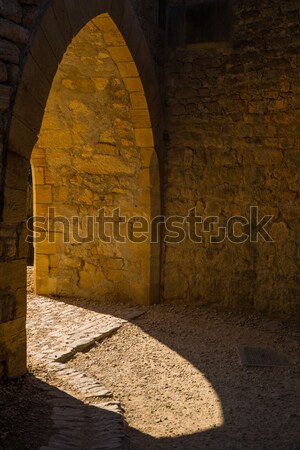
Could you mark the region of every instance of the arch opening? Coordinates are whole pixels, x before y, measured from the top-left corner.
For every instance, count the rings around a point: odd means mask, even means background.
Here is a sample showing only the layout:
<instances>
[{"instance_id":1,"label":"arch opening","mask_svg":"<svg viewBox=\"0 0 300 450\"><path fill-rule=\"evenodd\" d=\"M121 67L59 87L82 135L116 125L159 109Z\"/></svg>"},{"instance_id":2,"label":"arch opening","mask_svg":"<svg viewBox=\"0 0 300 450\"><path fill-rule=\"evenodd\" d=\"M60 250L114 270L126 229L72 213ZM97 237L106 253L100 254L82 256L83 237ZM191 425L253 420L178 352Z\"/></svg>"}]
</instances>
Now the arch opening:
<instances>
[{"instance_id":1,"label":"arch opening","mask_svg":"<svg viewBox=\"0 0 300 450\"><path fill-rule=\"evenodd\" d=\"M55 75L45 110L38 140L32 152L31 163L33 170L34 216L46 219L43 233L35 233L35 288L37 293L45 295L74 296L93 300L106 299L148 304L158 301L158 244L151 244L149 226L151 219L159 208L158 162L155 151L151 122L143 86L135 63L122 35L114 22L108 14L101 14L86 24L70 43ZM142 218L144 233L134 234L139 220L132 221L133 216Z\"/></svg>"},{"instance_id":2,"label":"arch opening","mask_svg":"<svg viewBox=\"0 0 300 450\"><path fill-rule=\"evenodd\" d=\"M11 305L0 326L0 344L1 350L0 377L18 377L26 372L26 271L28 251L25 241L28 232L26 228L27 212L28 170L33 149L37 149L41 142L38 138L39 133L43 134L41 127L51 88L64 56L73 40L85 26L102 28L103 34L110 60L114 63L117 76L125 91L125 97L130 100L127 113L130 113L129 128L131 129L134 152L141 159L142 150L147 149L144 154L144 160L148 156L149 164L137 166L129 163L128 167L136 167L135 175L137 180L143 184L143 190L137 182L135 189L136 196L144 194L147 199L147 208L138 210L138 203L134 212L152 217L160 214L160 199L161 195L159 181L163 156L163 131L161 100L154 64L138 19L130 2L91 0L88 4L82 0L77 2L54 0L46 4L41 18L29 41L21 62L22 70L16 94L13 100L9 127L5 144L5 172L1 210L1 220L6 232L11 236L13 253L9 247L0 266L1 277L0 288ZM137 303L153 303L158 301L160 292L160 273L161 253L160 244L152 245L148 244L147 251L147 259L143 253L144 266L149 268L141 287L140 279L135 291L120 291L124 297ZM38 168L47 168L41 160L35 159L33 153L34 182L39 188L36 193L43 201L36 200L36 204L45 205L46 193L55 192L55 201L58 202L57 191L59 187L50 181L50 174L43 173L43 181L38 181ZM150 124L145 125L145 115L150 116ZM49 278L50 265L44 276L39 278ZM126 255L127 261L132 261L129 249ZM35 253L46 255L50 261L51 253ZM94 57L87 54L87 58L91 63ZM93 42L87 42L92 53ZM104 152L98 152L98 159L104 156ZM70 286L74 281L69 276ZM76 190L79 197L79 183ZM77 278L73 284L79 285ZM52 136L58 135L56 129ZM52 204L54 195L48 203Z\"/></svg>"}]
</instances>

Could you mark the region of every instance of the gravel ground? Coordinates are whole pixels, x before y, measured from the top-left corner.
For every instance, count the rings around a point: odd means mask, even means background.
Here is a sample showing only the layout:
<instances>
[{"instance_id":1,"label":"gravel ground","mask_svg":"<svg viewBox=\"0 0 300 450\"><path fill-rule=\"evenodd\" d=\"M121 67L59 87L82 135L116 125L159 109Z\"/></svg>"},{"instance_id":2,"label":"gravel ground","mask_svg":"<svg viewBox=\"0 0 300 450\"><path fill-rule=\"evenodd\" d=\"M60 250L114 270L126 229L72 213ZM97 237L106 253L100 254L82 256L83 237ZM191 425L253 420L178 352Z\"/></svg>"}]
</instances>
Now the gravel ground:
<instances>
[{"instance_id":1,"label":"gravel ground","mask_svg":"<svg viewBox=\"0 0 300 450\"><path fill-rule=\"evenodd\" d=\"M299 350L300 330L296 325L289 326L258 317L208 311L190 306L160 305L145 309L145 314L131 323L125 325L113 336L107 339L88 352L80 354L68 364L83 373L95 377L113 393L113 399L121 401L127 422L127 450L134 450L198 450L206 448L214 450L300 450L300 354ZM125 319L133 310L126 305L106 304L70 299L62 301L37 297L33 293L32 284L33 276L30 268L29 273L28 320L29 364L31 375L16 381L0 383L0 450L35 450L48 441L51 431L51 413L44 388L53 385L65 390L64 384L58 382L47 368L45 361L37 359L34 355L38 348L67 338L69 327L76 327L94 317L107 315ZM287 355L290 364L286 367L266 368L245 368L240 363L237 350L238 345L265 346ZM65 313L75 310L70 319ZM64 323L67 319L69 325L67 331Z\"/></svg>"},{"instance_id":2,"label":"gravel ground","mask_svg":"<svg viewBox=\"0 0 300 450\"><path fill-rule=\"evenodd\" d=\"M79 354L69 365L97 378L112 391L115 397L121 401L127 421L128 450L210 449L289 450L300 448L300 415L299 410L300 392L299 377L300 373L299 328L261 319L259 317L210 312L189 306L160 305L149 309L147 313L133 323L125 325L117 334L103 342L86 354ZM238 345L267 346L285 354L289 361L288 367L262 368L245 368L240 363L237 350Z\"/></svg>"}]
</instances>

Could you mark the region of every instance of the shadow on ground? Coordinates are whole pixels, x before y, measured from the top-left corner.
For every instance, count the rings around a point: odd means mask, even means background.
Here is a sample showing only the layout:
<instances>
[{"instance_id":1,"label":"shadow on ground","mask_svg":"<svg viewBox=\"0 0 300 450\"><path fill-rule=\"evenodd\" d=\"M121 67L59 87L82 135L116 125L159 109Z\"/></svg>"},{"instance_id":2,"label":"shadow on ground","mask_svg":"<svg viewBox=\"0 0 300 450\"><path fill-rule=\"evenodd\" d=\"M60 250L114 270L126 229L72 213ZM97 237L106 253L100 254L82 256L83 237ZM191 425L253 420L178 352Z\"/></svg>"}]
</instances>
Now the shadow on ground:
<instances>
[{"instance_id":1,"label":"shadow on ground","mask_svg":"<svg viewBox=\"0 0 300 450\"><path fill-rule=\"evenodd\" d=\"M296 354L299 349L299 328L255 316L248 316L244 314L213 313L191 307L192 315L186 314L184 306L172 306L166 307L162 305L148 310L146 314L133 322L144 332L177 353L204 375L219 398L224 420L223 426L217 426L209 430L184 436L155 438L132 428L127 429L128 438L127 447L133 450L167 450L172 449L191 450L210 449L289 450L300 449L300 416L298 407L300 399L299 368L299 359ZM241 366L237 353L237 345L267 346L286 354L291 363L286 367L262 368L249 368ZM76 305L104 314L115 314L115 306L85 302ZM121 312L118 317L126 318ZM184 421L184 411L182 411L182 421ZM172 322L175 315L176 321Z\"/></svg>"},{"instance_id":2,"label":"shadow on ground","mask_svg":"<svg viewBox=\"0 0 300 450\"><path fill-rule=\"evenodd\" d=\"M299 358L296 353L299 349L299 328L278 323L254 316L210 312L193 307L162 305L154 308L145 308L146 314L133 322L142 331L178 354L204 375L219 399L223 414L223 425L199 432L181 436L156 438L133 428L128 427L126 431L127 436L126 447L131 450L201 450L205 448L213 450L229 449L234 450L300 450L300 423L299 404L300 400L299 369ZM244 368L239 362L237 354L237 345L268 346L285 353L290 361L289 367L263 368ZM80 300L56 299L56 301L103 314L111 315L124 319L128 319L128 308L115 304L99 303ZM86 437L72 448L111 448L101 446L101 438L99 434L99 447L88 447ZM114 422L115 414L104 411L104 418L108 418L110 422ZM27 448L35 447L14 447L4 446L5 450ZM81 429L89 430L89 424L83 421ZM180 411L180 420L185 421L184 411ZM135 311L144 308L135 306L129 309ZM197 422L197 411L194 418Z\"/></svg>"},{"instance_id":3,"label":"shadow on ground","mask_svg":"<svg viewBox=\"0 0 300 450\"><path fill-rule=\"evenodd\" d=\"M28 375L17 380L4 381L0 382L0 450L24 450L28 449L32 450L37 449L48 440L52 432L52 424L51 420L52 408L47 402L45 397L43 388L45 384L31 375Z\"/></svg>"},{"instance_id":4,"label":"shadow on ground","mask_svg":"<svg viewBox=\"0 0 300 450\"><path fill-rule=\"evenodd\" d=\"M121 450L124 437L123 430L123 419L121 415L109 410L110 404L88 405L60 390L48 384L43 382L31 375L28 375L17 381L8 381L0 384L1 397L0 402L1 407L0 414L0 450L42 450L89 449L108 449Z\"/></svg>"}]
</instances>

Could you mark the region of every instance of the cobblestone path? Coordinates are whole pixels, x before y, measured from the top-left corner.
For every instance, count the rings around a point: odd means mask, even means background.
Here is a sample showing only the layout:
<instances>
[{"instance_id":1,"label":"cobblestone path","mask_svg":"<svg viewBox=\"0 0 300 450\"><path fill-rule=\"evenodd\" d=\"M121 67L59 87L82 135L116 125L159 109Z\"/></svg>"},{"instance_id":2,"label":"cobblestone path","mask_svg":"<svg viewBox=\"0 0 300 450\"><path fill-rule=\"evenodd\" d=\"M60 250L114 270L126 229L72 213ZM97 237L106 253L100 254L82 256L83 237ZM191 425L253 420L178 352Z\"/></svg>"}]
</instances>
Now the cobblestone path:
<instances>
[{"instance_id":1,"label":"cobblestone path","mask_svg":"<svg viewBox=\"0 0 300 450\"><path fill-rule=\"evenodd\" d=\"M79 352L86 351L100 341L115 333L123 324L143 314L144 310L122 305L102 305L72 299L67 302L35 295L29 289L28 300L27 326L29 367L46 383L45 392L45 397L52 407L52 413L53 433L48 445L40 448L42 450L87 449L110 449L119 450L123 449L124 424L121 407L119 403L105 387L95 379L66 366L67 362ZM106 312L100 312L99 307ZM33 275L29 271L29 277Z\"/></svg>"}]
</instances>

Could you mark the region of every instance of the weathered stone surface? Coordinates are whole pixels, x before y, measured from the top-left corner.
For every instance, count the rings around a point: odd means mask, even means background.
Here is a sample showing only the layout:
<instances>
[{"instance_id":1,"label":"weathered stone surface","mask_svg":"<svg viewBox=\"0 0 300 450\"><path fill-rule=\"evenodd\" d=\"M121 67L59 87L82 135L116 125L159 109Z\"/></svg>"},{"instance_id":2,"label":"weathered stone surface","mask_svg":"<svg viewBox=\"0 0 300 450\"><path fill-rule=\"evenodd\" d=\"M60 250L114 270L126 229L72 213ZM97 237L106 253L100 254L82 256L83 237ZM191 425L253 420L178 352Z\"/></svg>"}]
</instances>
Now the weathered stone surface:
<instances>
[{"instance_id":1,"label":"weathered stone surface","mask_svg":"<svg viewBox=\"0 0 300 450\"><path fill-rule=\"evenodd\" d=\"M273 2L272 26L266 39L262 38L270 11L266 2L261 3L259 13L253 2L242 2L234 4L234 26L232 47L225 49L216 42L213 49L201 44L193 48L175 48L169 51L166 66L166 118L168 157L165 203L167 214L186 214L190 208L197 206L198 212L204 218L211 214L225 221L234 215L249 216L250 205L258 205L264 215L266 206L273 210L274 217L269 232L273 230L276 242L272 244L263 242L238 245L225 240L222 244L211 244L206 240L201 244L193 244L187 240L177 247L168 246L166 253L165 282L165 298L174 301L184 300L206 305L217 305L250 310L254 308L275 313L277 304L278 315L290 308L290 315L295 314L297 300L287 300L288 280L298 265L291 252L290 265L285 260L279 242L284 241L286 246L295 245L294 239L283 231L289 229L298 208L294 202L291 184L299 192L292 180L298 179L296 161L289 163L298 150L299 124L297 117L297 107L293 101L298 95L291 79L298 78L297 69L286 57L286 37L290 36L289 27L298 19L288 16L288 2ZM290 219L278 228L280 220L278 215L284 215L284 196L292 206ZM298 41L300 32L294 30L292 41ZM291 10L299 10L299 3L291 2ZM288 174L284 168L285 164L289 164ZM285 143L279 141L282 136Z\"/></svg>"},{"instance_id":2,"label":"weathered stone surface","mask_svg":"<svg viewBox=\"0 0 300 450\"><path fill-rule=\"evenodd\" d=\"M17 64L19 63L20 53L20 51L18 47L14 44L13 43L3 39L0 39L0 59L11 62Z\"/></svg>"},{"instance_id":3,"label":"weathered stone surface","mask_svg":"<svg viewBox=\"0 0 300 450\"><path fill-rule=\"evenodd\" d=\"M46 0L19 0L19 3L26 5L43 5L41 4L46 3Z\"/></svg>"},{"instance_id":4,"label":"weathered stone surface","mask_svg":"<svg viewBox=\"0 0 300 450\"><path fill-rule=\"evenodd\" d=\"M25 157L29 161L32 149L37 139L36 133L31 130L19 120L14 116L12 119L9 136L9 146L12 151L17 153Z\"/></svg>"},{"instance_id":5,"label":"weathered stone surface","mask_svg":"<svg viewBox=\"0 0 300 450\"><path fill-rule=\"evenodd\" d=\"M165 299L176 301L195 301L201 304L251 309L288 316L298 311L299 295L294 283L298 267L297 254L300 123L299 104L299 2L274 0L271 11L268 2L262 1L258 9L255 0L234 2L232 44L168 49L164 55L165 34L157 29L157 8L148 0L142 2L132 0L155 61L163 66L158 69L166 107L163 117L153 81L154 64L146 58L141 38L137 43L137 21L131 17L126 2L114 1L111 7L117 24L124 30L123 36L114 28L106 15L99 16L89 26L93 38L83 41L77 54L82 56L75 64L72 56L68 73L60 82L63 101L56 101L56 107L44 122L48 125L41 134L44 148L55 146L51 168L41 153L36 158L39 182L53 187L54 196L62 213L77 211L80 204L90 213L106 205L113 207L124 201L129 212L136 213L136 205L151 208L150 189L139 189L141 180L149 180L148 174L139 167L150 168L151 156L138 152L136 142L144 148L153 144L146 107L150 108L152 126L157 133L155 139L164 154L164 146L160 137L165 125L164 185L164 207L167 214L185 214L196 205L202 215L219 215L223 221L236 214L246 215L252 204L274 212L273 230L278 240L269 246L262 242L237 245L227 242L211 247L207 241L200 245L187 242L166 248L163 286ZM13 86L19 82L20 69L29 50L24 48L46 0L0 0L0 83L0 133L1 141L10 122L11 126L8 142L10 149L29 159L44 113L43 102L47 93L40 81L29 93L20 88L12 121L11 99L15 92ZM74 1L69 0L48 9L32 47L32 56L50 84L74 30L87 17L100 10L99 3L92 0L77 15ZM116 256L113 249L99 245L88 249L90 260L81 272L81 281L85 286L95 267L97 280L106 280L102 293L107 294L116 286L116 296L128 299L128 283L124 282L122 269L104 269ZM87 249L75 245L66 257L70 271L63 276L59 288L54 278L58 265L56 257L57 248L50 245L42 247L53 276L44 282L50 290L64 294L68 286L80 284L80 277L73 268L85 260ZM8 187L3 194L5 211L1 220L18 223L24 219L25 185L23 190ZM134 273L133 283L150 269L139 265L144 253L134 247L129 250L136 264L126 267L126 275ZM0 244L4 260L16 258L16 237L6 237ZM98 38L97 28L103 32L103 42L111 49L109 54L89 44ZM107 172L102 178L96 173L95 154ZM112 56L118 65L118 73L106 66L106 56ZM129 43L134 61L139 62L137 70L125 45L124 36ZM1 152L8 148L0 142L0 172L5 162ZM98 70L90 76L90 60L98 63ZM128 251L119 250L117 257L127 262ZM108 171L116 162L123 166L113 174ZM146 106L141 79L138 75L142 77L148 101ZM66 181L75 187L71 198ZM76 173L80 166L93 173ZM39 209L45 214L47 203L41 203ZM10 170L9 185L13 186L13 176ZM31 77L39 77L37 67ZM67 117L72 119L72 132L68 123ZM136 297L145 295L137 289ZM82 98L75 97L76 92L82 93ZM107 129L114 131L107 137ZM92 112L98 110L97 119ZM128 114L133 105L133 115Z\"/></svg>"},{"instance_id":6,"label":"weathered stone surface","mask_svg":"<svg viewBox=\"0 0 300 450\"><path fill-rule=\"evenodd\" d=\"M22 21L22 25L26 27L27 28L31 28L36 22L38 18L39 12L38 8L37 8L33 5L24 5L22 9L23 14Z\"/></svg>"},{"instance_id":7,"label":"weathered stone surface","mask_svg":"<svg viewBox=\"0 0 300 450\"><path fill-rule=\"evenodd\" d=\"M20 23L22 18L22 8L17 0L0 0L0 16L4 17L13 21L17 23Z\"/></svg>"},{"instance_id":8,"label":"weathered stone surface","mask_svg":"<svg viewBox=\"0 0 300 450\"><path fill-rule=\"evenodd\" d=\"M14 23L9 20L4 19L0 17L0 36L3 38L8 39L16 43L21 44L26 44L29 38L30 34L28 30L21 26Z\"/></svg>"},{"instance_id":9,"label":"weathered stone surface","mask_svg":"<svg viewBox=\"0 0 300 450\"><path fill-rule=\"evenodd\" d=\"M8 78L8 73L6 65L2 62L0 60L0 82L6 82Z\"/></svg>"},{"instance_id":10,"label":"weathered stone surface","mask_svg":"<svg viewBox=\"0 0 300 450\"><path fill-rule=\"evenodd\" d=\"M19 80L20 70L18 65L12 64L7 64L8 79L9 83L16 86Z\"/></svg>"},{"instance_id":11,"label":"weathered stone surface","mask_svg":"<svg viewBox=\"0 0 300 450\"><path fill-rule=\"evenodd\" d=\"M5 361L4 366L4 376L9 377L9 378L23 376L26 372L26 347L25 340L26 342L25 325L25 316L23 318L0 324L0 339L1 345L0 350L2 354L0 354L0 359Z\"/></svg>"},{"instance_id":12,"label":"weathered stone surface","mask_svg":"<svg viewBox=\"0 0 300 450\"><path fill-rule=\"evenodd\" d=\"M47 206L56 207L56 214L61 214L68 220L77 216L81 227L80 234L86 234L86 214L96 219L99 209L109 206L110 210L121 207L129 218L133 215L151 216L150 203L150 166L142 169L143 152L139 147L147 147L154 152L153 136L145 96L140 83L136 83L140 90L131 94L137 96L137 110L131 110L130 97L112 55L118 60L131 58L129 50L125 46L109 51L98 28L93 25L81 31L73 41L61 64L50 93L38 142L32 154L32 161L36 191L36 214L43 215ZM110 246L104 243L94 227L96 235L79 248L75 236L71 236L71 243L60 247L43 243L36 245L38 260L36 284L38 292L44 294L75 295L79 297L98 299L113 298L142 303L149 303L150 243L140 244L140 252L136 252L126 237L127 233L125 225L121 231L126 243L120 243L112 239ZM106 28L118 35L115 25L109 18L105 17ZM53 267L49 257L58 252L62 253ZM32 68L25 78L37 78ZM97 46L85 46L86 41L97 42ZM49 274L49 279L45 279L44 273Z\"/></svg>"},{"instance_id":13,"label":"weathered stone surface","mask_svg":"<svg viewBox=\"0 0 300 450\"><path fill-rule=\"evenodd\" d=\"M8 187L5 189L4 206L4 211L3 216L4 222L15 224L22 222L26 216L26 207L27 191L9 188Z\"/></svg>"},{"instance_id":14,"label":"weathered stone surface","mask_svg":"<svg viewBox=\"0 0 300 450\"><path fill-rule=\"evenodd\" d=\"M0 85L0 110L4 110L8 109L10 102L12 90L10 86L2 85Z\"/></svg>"}]
</instances>

